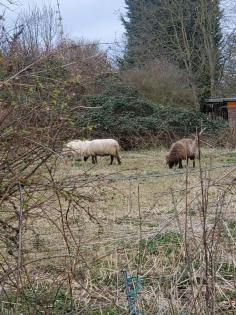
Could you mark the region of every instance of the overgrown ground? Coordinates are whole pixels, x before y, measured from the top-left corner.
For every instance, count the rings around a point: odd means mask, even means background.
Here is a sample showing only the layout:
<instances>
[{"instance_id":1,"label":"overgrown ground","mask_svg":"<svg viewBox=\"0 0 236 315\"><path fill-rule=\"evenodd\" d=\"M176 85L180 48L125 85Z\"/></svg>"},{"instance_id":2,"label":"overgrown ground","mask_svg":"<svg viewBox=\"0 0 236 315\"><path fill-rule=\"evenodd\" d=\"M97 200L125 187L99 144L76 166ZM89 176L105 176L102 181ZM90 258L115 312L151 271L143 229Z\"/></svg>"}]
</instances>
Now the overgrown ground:
<instances>
[{"instance_id":1,"label":"overgrown ground","mask_svg":"<svg viewBox=\"0 0 236 315\"><path fill-rule=\"evenodd\" d=\"M2 244L2 263L9 272L9 278L3 285L2 296L2 314L9 314L9 309L27 314L127 314L127 302L125 294L123 270L128 271L129 275L139 275L142 287L136 298L136 306L140 314L232 314L236 312L235 297L235 267L236 209L235 186L233 180L236 176L236 151L202 149L201 170L198 164L194 170L190 163L189 168L169 170L165 164L166 150L159 150L122 152L122 165L109 166L109 158L99 159L99 163L94 167L90 161L86 163L80 161L72 162L57 161L53 169L49 163L45 167L45 173L38 178L43 184L45 188L36 192L23 190L25 200L24 206L30 209L28 217L25 217L22 235L22 263L24 271L19 280L23 295L10 286L14 277L10 267L14 260L14 255L9 255L10 245ZM60 190L61 182L67 189Z\"/></svg>"}]
</instances>

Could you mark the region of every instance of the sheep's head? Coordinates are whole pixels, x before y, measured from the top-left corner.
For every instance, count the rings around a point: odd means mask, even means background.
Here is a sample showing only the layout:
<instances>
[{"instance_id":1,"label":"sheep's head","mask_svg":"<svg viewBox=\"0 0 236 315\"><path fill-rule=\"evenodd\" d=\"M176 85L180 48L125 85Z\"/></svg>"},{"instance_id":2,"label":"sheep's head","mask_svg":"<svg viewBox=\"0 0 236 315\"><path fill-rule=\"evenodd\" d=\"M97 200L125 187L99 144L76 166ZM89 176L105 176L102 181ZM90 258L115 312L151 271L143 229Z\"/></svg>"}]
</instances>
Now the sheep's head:
<instances>
[{"instance_id":1,"label":"sheep's head","mask_svg":"<svg viewBox=\"0 0 236 315\"><path fill-rule=\"evenodd\" d=\"M65 146L62 151L62 157L67 160L71 160L75 159L82 160L83 156L82 155L79 151L67 146Z\"/></svg>"},{"instance_id":2,"label":"sheep's head","mask_svg":"<svg viewBox=\"0 0 236 315\"><path fill-rule=\"evenodd\" d=\"M172 166L176 166L178 163L179 162L175 159L171 158L170 154L169 156L168 154L166 157L166 163L169 167L170 169L174 167Z\"/></svg>"},{"instance_id":3,"label":"sheep's head","mask_svg":"<svg viewBox=\"0 0 236 315\"><path fill-rule=\"evenodd\" d=\"M167 155L166 158L166 164L170 167L168 168L172 168L175 164L175 162L171 159L170 155Z\"/></svg>"},{"instance_id":4,"label":"sheep's head","mask_svg":"<svg viewBox=\"0 0 236 315\"><path fill-rule=\"evenodd\" d=\"M64 147L62 151L62 157L68 159L73 159L74 154L73 153L73 152L70 148L66 147Z\"/></svg>"},{"instance_id":5,"label":"sheep's head","mask_svg":"<svg viewBox=\"0 0 236 315\"><path fill-rule=\"evenodd\" d=\"M170 161L167 163L170 169L172 169L175 164L175 162L171 161L170 163Z\"/></svg>"}]
</instances>

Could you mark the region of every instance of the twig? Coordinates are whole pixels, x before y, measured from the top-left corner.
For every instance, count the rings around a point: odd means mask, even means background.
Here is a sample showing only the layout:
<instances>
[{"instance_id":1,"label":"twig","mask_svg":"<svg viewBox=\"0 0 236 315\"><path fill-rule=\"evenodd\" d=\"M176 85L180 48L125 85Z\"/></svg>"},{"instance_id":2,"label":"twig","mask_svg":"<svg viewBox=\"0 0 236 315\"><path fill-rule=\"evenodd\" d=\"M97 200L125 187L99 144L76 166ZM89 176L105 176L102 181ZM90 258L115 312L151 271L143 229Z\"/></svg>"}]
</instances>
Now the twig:
<instances>
[{"instance_id":1,"label":"twig","mask_svg":"<svg viewBox=\"0 0 236 315\"><path fill-rule=\"evenodd\" d=\"M19 298L20 288L21 275L22 259L22 235L23 217L23 205L24 201L23 199L22 188L20 183L18 183L19 190L20 196L20 200L18 216L18 247L17 266L17 298Z\"/></svg>"},{"instance_id":2,"label":"twig","mask_svg":"<svg viewBox=\"0 0 236 315\"><path fill-rule=\"evenodd\" d=\"M94 107L90 106L75 106L77 107L72 107L74 108L70 109L72 111L78 108L91 109L100 109L104 107L102 106L98 106Z\"/></svg>"}]
</instances>

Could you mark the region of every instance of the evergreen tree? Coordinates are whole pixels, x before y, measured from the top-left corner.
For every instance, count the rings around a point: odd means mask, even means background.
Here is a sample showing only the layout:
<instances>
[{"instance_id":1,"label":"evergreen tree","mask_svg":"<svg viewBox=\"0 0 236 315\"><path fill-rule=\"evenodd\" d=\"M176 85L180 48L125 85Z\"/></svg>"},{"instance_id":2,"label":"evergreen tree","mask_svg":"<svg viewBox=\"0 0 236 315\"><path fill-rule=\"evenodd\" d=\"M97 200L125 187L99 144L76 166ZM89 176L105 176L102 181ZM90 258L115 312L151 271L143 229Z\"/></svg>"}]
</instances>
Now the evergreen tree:
<instances>
[{"instance_id":1,"label":"evergreen tree","mask_svg":"<svg viewBox=\"0 0 236 315\"><path fill-rule=\"evenodd\" d=\"M219 6L219 0L126 0L127 15L127 19L122 18L126 31L127 41L126 52L124 58L124 64L129 67L144 64L154 59L164 57L186 71L189 81L189 85L194 84L197 88L199 96L209 96L214 94L220 71L220 53L221 35L220 24L221 14Z\"/></svg>"},{"instance_id":2,"label":"evergreen tree","mask_svg":"<svg viewBox=\"0 0 236 315\"><path fill-rule=\"evenodd\" d=\"M158 35L158 25L155 21L158 16L157 10L160 5L161 7L161 0L125 0L127 12L127 20L122 16L122 21L126 30L127 40L127 44L125 58L125 62L130 65L139 64L145 63L147 60L156 58L159 54L158 55L159 46L157 41Z\"/></svg>"}]
</instances>

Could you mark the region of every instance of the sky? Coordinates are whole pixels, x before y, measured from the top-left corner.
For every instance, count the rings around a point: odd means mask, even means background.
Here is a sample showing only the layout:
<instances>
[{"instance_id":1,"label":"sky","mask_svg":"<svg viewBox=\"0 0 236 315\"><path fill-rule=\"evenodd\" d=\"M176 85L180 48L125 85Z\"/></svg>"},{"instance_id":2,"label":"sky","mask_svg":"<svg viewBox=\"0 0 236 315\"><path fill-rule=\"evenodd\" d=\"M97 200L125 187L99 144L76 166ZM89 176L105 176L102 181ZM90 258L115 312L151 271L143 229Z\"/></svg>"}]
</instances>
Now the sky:
<instances>
[{"instance_id":1,"label":"sky","mask_svg":"<svg viewBox=\"0 0 236 315\"><path fill-rule=\"evenodd\" d=\"M118 41L121 41L124 34L124 29L120 19L121 14L125 15L125 0L59 0L65 33L69 38L78 39L84 38L90 40L97 40L103 43ZM226 31L231 31L235 27L235 23L231 23L236 17L236 5L235 0L222 0L221 4L225 11L227 18L223 25ZM40 7L43 3L50 4L56 7L56 0L14 0L17 4L14 8L15 14L12 14L13 21L19 11L27 9L35 3Z\"/></svg>"},{"instance_id":2,"label":"sky","mask_svg":"<svg viewBox=\"0 0 236 315\"><path fill-rule=\"evenodd\" d=\"M120 16L124 10L124 0L61 0L61 11L64 19L64 23L66 31L73 37L84 37L91 40L96 39L100 40L102 42L108 42L121 39L124 30L122 24L120 20Z\"/></svg>"},{"instance_id":3,"label":"sky","mask_svg":"<svg viewBox=\"0 0 236 315\"><path fill-rule=\"evenodd\" d=\"M121 40L124 30L124 29L120 20L120 15L125 13L125 0L59 0L60 6L60 10L62 15L65 33L71 38L76 39L82 38L92 40L98 40L101 42L112 42ZM16 0L18 5L14 7L15 14L20 11L26 9L34 3L40 6L44 3L56 6L56 0Z\"/></svg>"},{"instance_id":4,"label":"sky","mask_svg":"<svg viewBox=\"0 0 236 315\"><path fill-rule=\"evenodd\" d=\"M227 34L227 32L231 32L235 30L236 11L236 1L234 0L222 0L221 3L221 8L223 9L224 13L224 21L222 27L223 25L223 29Z\"/></svg>"}]
</instances>

